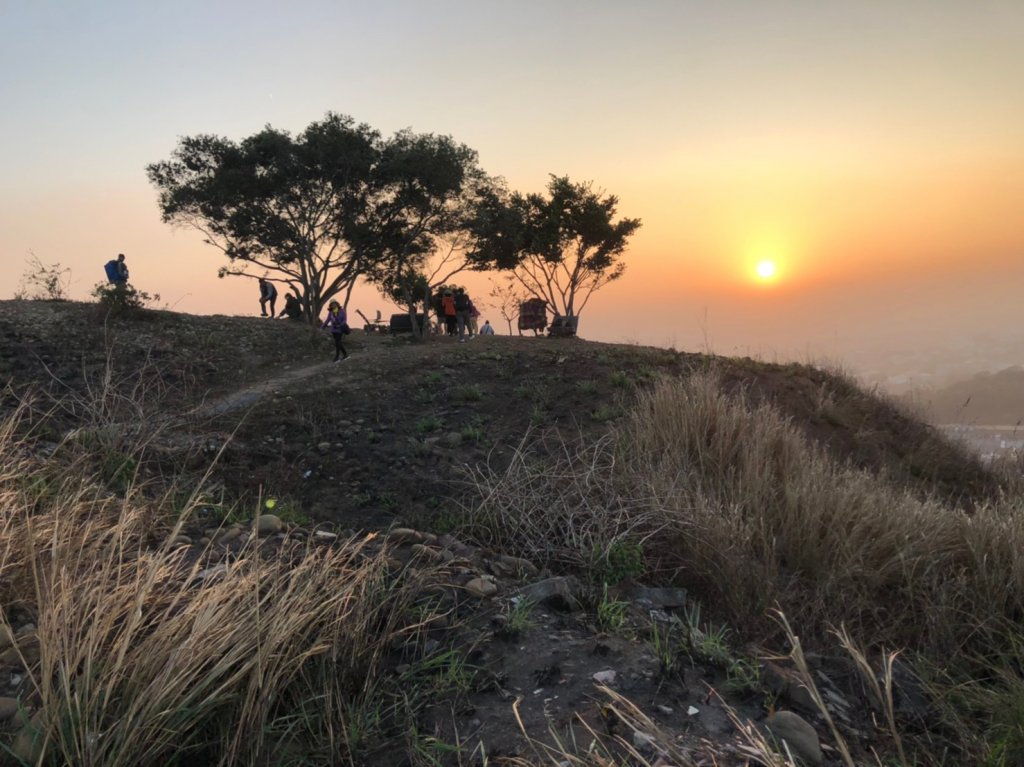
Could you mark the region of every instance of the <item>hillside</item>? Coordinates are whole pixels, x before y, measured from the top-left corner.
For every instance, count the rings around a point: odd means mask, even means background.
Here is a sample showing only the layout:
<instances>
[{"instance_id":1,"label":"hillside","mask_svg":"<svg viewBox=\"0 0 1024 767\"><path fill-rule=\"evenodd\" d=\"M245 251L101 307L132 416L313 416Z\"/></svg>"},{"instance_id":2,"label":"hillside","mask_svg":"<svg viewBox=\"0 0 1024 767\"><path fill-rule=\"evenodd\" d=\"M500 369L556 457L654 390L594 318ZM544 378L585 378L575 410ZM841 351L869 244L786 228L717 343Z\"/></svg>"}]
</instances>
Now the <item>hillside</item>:
<instances>
[{"instance_id":1,"label":"hillside","mask_svg":"<svg viewBox=\"0 0 1024 767\"><path fill-rule=\"evenodd\" d=\"M179 764L217 763L223 752L251 764L542 764L607 764L554 741L556 732L603 742L628 765L785 763L768 742L774 734L815 764L776 709L795 715L826 747L819 763L838 764L845 745L860 756L903 747L875 722L856 664L823 650L809 669L768 609L781 606L811 643L826 641L829 626L843 623L878 643L934 652L940 643L966 648L974 628L957 625L922 636L921 620L963 614L965 602L941 578L975 589L954 532L1012 492L1008 480L924 424L844 378L815 368L569 339L514 337L412 340L357 332L347 338L350 360L333 365L329 337L288 321L148 311L106 318L91 304L0 301L0 376L5 382L5 496L12 511L0 552L8 568L0 600L15 656L6 653L9 732L18 754L36 756L30 735L53 745L44 763L79 760L92 747L42 716L63 716L65 695L34 688L20 667L49 669L44 680L79 674L59 664L86 645L109 655L122 639L123 621L112 617L101 638L78 641L65 624L99 592L121 593L126 565L84 569L80 580L36 579L26 562L57 560L57 541L78 566L89 559L76 551L95 529L96 551L107 552L105 525L121 531L126 561L161 574L138 582L178 583L196 604L212 599L222 626L241 628L216 657L255 641L233 664L264 657L262 620L280 622L279 666L296 653L296 674L281 672L279 697L234 719L239 692L217 702L226 723L260 721L259 737L218 752L205 725L176 724L188 737ZM145 650L161 689L196 627L170 608L128 643L141 648L164 632L181 640ZM929 743L938 722L913 674L902 666L895 702ZM308 663L331 649L332 705L306 712L303 694L328 697ZM101 708L139 688L130 675L113 677L97 718L128 723L138 714ZM272 589L281 583L281 599L268 597L252 626L246 595ZM990 556L983 577L1006 590ZM106 607L80 618L83 638ZM818 684L829 703L816 704L805 688ZM1001 603L1008 616L1017 609L1015 591ZM259 675L259 699L270 696L270 681ZM338 592L349 600L326 615ZM97 571L111 579L88 589ZM231 665L224 679L245 678Z\"/></svg>"},{"instance_id":2,"label":"hillside","mask_svg":"<svg viewBox=\"0 0 1024 767\"><path fill-rule=\"evenodd\" d=\"M929 420L936 423L953 424L1003 426L1014 426L1024 421L1024 368L1012 367L993 373L982 373L940 388L914 391L911 396L924 410Z\"/></svg>"}]
</instances>

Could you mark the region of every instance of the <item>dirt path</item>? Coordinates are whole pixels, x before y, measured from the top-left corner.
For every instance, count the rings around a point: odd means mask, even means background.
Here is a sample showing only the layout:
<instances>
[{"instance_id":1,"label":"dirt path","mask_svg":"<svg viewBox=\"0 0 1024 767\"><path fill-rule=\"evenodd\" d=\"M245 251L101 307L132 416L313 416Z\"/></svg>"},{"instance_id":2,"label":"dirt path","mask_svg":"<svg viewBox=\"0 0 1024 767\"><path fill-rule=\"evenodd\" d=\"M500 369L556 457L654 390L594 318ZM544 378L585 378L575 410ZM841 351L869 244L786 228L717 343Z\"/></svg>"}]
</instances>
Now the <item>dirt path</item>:
<instances>
[{"instance_id":1,"label":"dirt path","mask_svg":"<svg viewBox=\"0 0 1024 767\"><path fill-rule=\"evenodd\" d=\"M211 402L204 403L189 414L200 417L213 417L252 406L273 392L312 377L335 366L334 362L324 362L310 365L286 372L255 384L247 386Z\"/></svg>"}]
</instances>

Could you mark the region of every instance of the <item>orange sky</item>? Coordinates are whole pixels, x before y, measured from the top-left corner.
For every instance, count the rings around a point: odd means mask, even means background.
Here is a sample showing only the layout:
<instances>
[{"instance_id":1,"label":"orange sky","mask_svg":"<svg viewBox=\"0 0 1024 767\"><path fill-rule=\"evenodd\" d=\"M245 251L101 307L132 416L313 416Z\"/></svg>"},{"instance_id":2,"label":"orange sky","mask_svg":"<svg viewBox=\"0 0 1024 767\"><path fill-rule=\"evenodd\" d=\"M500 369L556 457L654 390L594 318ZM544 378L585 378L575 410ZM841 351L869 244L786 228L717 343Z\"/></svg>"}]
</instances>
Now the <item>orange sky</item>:
<instances>
[{"instance_id":1,"label":"orange sky","mask_svg":"<svg viewBox=\"0 0 1024 767\"><path fill-rule=\"evenodd\" d=\"M540 191L551 172L589 181L619 197L621 214L640 217L645 225L630 245L627 275L588 304L580 326L585 337L783 356L843 355L855 346L889 340L942 344L945 337L992 330L1010 336L1024 325L1024 304L1017 297L1024 265L1024 2L895 2L889 3L697 2L525 2L516 6L463 2L358 4L328 2L203 4L191 1L158 10L113 1L93 10L70 3L0 5L0 168L0 261L7 296L15 291L28 254L72 268L74 297L85 297L112 255L126 252L135 284L181 311L251 313L258 309L253 285L214 277L221 260L193 234L163 225L143 167L168 156L179 136L209 131L238 139L269 124L295 132L334 109L390 133L403 127L449 134L479 150L483 167L523 191ZM767 256L777 261L778 277L769 284L753 279L754 264ZM370 290L361 290L354 304L368 312L389 307Z\"/></svg>"}]
</instances>

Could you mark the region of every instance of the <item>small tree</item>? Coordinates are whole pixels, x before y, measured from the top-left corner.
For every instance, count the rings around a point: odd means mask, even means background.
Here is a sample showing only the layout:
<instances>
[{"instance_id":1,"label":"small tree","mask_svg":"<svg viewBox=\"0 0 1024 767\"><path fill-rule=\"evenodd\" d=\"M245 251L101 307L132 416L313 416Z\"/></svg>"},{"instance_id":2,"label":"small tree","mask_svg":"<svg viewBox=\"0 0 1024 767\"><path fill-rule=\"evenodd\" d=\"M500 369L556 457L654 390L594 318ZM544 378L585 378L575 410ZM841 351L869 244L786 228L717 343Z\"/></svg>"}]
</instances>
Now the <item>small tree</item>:
<instances>
[{"instance_id":1,"label":"small tree","mask_svg":"<svg viewBox=\"0 0 1024 767\"><path fill-rule=\"evenodd\" d=\"M492 288L489 295L494 301L493 305L507 323L509 335L513 335L512 321L519 319L520 306L525 297L514 277L506 277L501 284L492 280Z\"/></svg>"},{"instance_id":2,"label":"small tree","mask_svg":"<svg viewBox=\"0 0 1024 767\"><path fill-rule=\"evenodd\" d=\"M510 270L513 277L529 295L545 300L554 310L568 319L573 327L594 292L608 283L620 278L626 269L622 259L628 240L642 225L639 219L615 219L618 201L616 197L594 190L591 182L573 183L566 177L552 177L548 185L548 195L495 192L481 198L469 227L473 240L471 259L479 264Z\"/></svg>"},{"instance_id":3,"label":"small tree","mask_svg":"<svg viewBox=\"0 0 1024 767\"><path fill-rule=\"evenodd\" d=\"M26 260L27 266L14 297L18 299L68 301L68 289L71 272L70 268L62 267L60 263L56 262L48 266L44 265L34 253L30 251L29 256Z\"/></svg>"}]
</instances>

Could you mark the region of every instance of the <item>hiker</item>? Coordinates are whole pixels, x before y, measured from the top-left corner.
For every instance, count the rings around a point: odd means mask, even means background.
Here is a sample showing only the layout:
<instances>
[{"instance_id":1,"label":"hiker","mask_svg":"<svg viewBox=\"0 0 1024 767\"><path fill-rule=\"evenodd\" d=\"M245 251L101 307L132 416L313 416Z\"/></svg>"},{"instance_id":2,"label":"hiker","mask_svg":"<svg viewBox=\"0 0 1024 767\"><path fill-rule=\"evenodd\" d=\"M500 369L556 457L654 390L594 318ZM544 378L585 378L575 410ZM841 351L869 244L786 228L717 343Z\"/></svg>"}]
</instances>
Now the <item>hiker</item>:
<instances>
[{"instance_id":1,"label":"hiker","mask_svg":"<svg viewBox=\"0 0 1024 767\"><path fill-rule=\"evenodd\" d=\"M275 306L277 295L277 290L273 283L262 277L258 279L260 291L260 297L259 301L261 309L261 316L265 317L269 315L266 310L266 305L269 301L270 307L269 317L275 317Z\"/></svg>"},{"instance_id":2,"label":"hiker","mask_svg":"<svg viewBox=\"0 0 1024 767\"><path fill-rule=\"evenodd\" d=\"M446 335L455 336L457 314L453 295L451 290L445 290L441 299L441 304L445 322L445 329Z\"/></svg>"},{"instance_id":3,"label":"hiker","mask_svg":"<svg viewBox=\"0 0 1024 767\"><path fill-rule=\"evenodd\" d=\"M108 281L118 287L122 287L128 283L129 272L125 260L125 254L119 253L116 260L112 260L103 265Z\"/></svg>"},{"instance_id":4,"label":"hiker","mask_svg":"<svg viewBox=\"0 0 1024 767\"><path fill-rule=\"evenodd\" d=\"M321 329L329 329L333 337L335 346L335 357L334 362L338 363L347 359L348 354L342 342L343 336L349 333L350 329L347 323L347 316L346 311L337 300L332 300L329 305L328 314L321 325Z\"/></svg>"},{"instance_id":5,"label":"hiker","mask_svg":"<svg viewBox=\"0 0 1024 767\"><path fill-rule=\"evenodd\" d=\"M472 340L478 333L478 319L481 313L475 306L471 298L469 301L469 309L468 322L469 336Z\"/></svg>"},{"instance_id":6,"label":"hiker","mask_svg":"<svg viewBox=\"0 0 1024 767\"><path fill-rule=\"evenodd\" d=\"M490 325L489 320L486 320L483 326L480 330L480 335L489 336L494 335L494 328Z\"/></svg>"},{"instance_id":7,"label":"hiker","mask_svg":"<svg viewBox=\"0 0 1024 767\"><path fill-rule=\"evenodd\" d=\"M459 343L464 343L470 311L471 302L470 298L463 288L457 288L454 297L454 309L455 307L459 339Z\"/></svg>"},{"instance_id":8,"label":"hiker","mask_svg":"<svg viewBox=\"0 0 1024 767\"><path fill-rule=\"evenodd\" d=\"M299 297L292 293L286 294L284 308L278 317L286 317L291 320L302 320L302 305Z\"/></svg>"}]
</instances>

